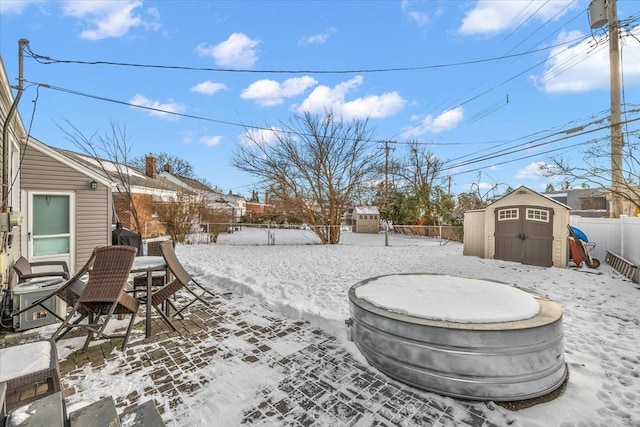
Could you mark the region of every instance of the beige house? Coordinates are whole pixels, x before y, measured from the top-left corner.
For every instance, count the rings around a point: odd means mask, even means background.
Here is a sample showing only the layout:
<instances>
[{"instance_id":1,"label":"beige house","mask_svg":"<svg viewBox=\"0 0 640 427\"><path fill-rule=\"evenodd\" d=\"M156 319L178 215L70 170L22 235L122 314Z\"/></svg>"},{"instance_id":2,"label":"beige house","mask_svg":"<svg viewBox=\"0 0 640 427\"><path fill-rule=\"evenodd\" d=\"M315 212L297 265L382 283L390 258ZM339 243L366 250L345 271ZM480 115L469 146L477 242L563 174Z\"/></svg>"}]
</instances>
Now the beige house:
<instances>
[{"instance_id":1,"label":"beige house","mask_svg":"<svg viewBox=\"0 0 640 427\"><path fill-rule=\"evenodd\" d=\"M30 138L21 145L22 164L20 173L22 201L24 220L20 238L23 256L32 261L55 260L65 260L72 271L86 262L95 246L111 244L112 181L96 170L90 168L61 151L46 145L34 138Z\"/></svg>"},{"instance_id":2,"label":"beige house","mask_svg":"<svg viewBox=\"0 0 640 427\"><path fill-rule=\"evenodd\" d=\"M466 212L464 218L464 231L463 254L495 259L518 262L531 265L566 267L568 255L568 230L570 207L534 191L524 186L522 186L483 209Z\"/></svg>"},{"instance_id":3,"label":"beige house","mask_svg":"<svg viewBox=\"0 0 640 427\"><path fill-rule=\"evenodd\" d=\"M353 226L353 232L360 233L378 233L380 230L380 214L378 208L375 206L355 206L352 216Z\"/></svg>"}]
</instances>

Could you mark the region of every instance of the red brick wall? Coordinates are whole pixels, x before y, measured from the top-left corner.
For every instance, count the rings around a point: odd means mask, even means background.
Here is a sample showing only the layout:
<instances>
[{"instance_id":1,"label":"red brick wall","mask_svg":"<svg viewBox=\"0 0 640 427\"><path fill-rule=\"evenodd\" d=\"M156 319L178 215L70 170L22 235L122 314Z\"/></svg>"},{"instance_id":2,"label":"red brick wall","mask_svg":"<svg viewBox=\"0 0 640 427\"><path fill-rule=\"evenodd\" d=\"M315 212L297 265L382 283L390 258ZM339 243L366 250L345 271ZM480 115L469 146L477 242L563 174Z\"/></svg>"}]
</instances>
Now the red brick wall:
<instances>
[{"instance_id":1,"label":"red brick wall","mask_svg":"<svg viewBox=\"0 0 640 427\"><path fill-rule=\"evenodd\" d=\"M129 201L127 196L123 194L114 194L114 203L116 212L123 227L127 228L139 234L144 238L159 235L164 235L165 231L164 226L157 221L153 216L152 203L152 196L144 194L132 194L133 203L135 204L140 224L142 230L137 230L131 210Z\"/></svg>"}]
</instances>

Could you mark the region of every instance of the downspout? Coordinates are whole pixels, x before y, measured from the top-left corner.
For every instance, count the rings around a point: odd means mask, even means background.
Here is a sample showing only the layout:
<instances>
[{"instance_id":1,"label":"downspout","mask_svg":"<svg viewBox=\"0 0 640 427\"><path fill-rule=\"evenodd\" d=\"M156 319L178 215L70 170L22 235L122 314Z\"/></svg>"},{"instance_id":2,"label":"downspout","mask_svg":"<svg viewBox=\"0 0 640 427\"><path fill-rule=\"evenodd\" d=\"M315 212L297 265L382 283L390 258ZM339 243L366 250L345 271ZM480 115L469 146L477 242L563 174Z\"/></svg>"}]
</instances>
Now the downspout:
<instances>
[{"instance_id":1,"label":"downspout","mask_svg":"<svg viewBox=\"0 0 640 427\"><path fill-rule=\"evenodd\" d=\"M9 110L3 127L2 154L2 212L8 212L9 176L9 129L10 123L17 110L18 104L22 95L23 90L23 55L24 47L30 42L25 39L19 39L19 72L17 94Z\"/></svg>"}]
</instances>

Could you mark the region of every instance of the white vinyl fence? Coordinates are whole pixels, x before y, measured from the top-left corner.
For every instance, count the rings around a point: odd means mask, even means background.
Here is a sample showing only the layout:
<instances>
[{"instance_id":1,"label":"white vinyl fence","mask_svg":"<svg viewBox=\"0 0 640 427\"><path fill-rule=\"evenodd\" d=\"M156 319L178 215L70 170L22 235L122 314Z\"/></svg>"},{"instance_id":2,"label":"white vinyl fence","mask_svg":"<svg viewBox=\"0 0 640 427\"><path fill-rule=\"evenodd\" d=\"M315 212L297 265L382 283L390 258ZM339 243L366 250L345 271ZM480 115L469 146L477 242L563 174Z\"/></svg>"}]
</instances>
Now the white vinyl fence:
<instances>
[{"instance_id":1,"label":"white vinyl fence","mask_svg":"<svg viewBox=\"0 0 640 427\"><path fill-rule=\"evenodd\" d=\"M637 265L640 265L640 217L633 217L623 216L619 218L590 218L570 215L570 225L579 229L585 233L590 243L594 242L596 246L591 252L591 256L605 263L607 249L608 250L633 262ZM640 269L635 275L633 279L636 282L640 282Z\"/></svg>"}]
</instances>

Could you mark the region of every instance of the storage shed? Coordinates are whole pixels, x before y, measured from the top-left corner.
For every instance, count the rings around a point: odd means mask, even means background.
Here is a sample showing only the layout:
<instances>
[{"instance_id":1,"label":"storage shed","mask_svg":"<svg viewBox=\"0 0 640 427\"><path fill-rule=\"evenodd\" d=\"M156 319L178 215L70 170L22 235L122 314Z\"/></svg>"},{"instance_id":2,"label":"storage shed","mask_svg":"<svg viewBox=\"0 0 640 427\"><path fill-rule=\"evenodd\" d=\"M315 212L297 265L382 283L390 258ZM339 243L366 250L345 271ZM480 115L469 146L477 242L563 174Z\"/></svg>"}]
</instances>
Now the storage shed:
<instances>
[{"instance_id":1,"label":"storage shed","mask_svg":"<svg viewBox=\"0 0 640 427\"><path fill-rule=\"evenodd\" d=\"M375 206L359 206L354 208L353 217L353 232L360 233L378 233L380 230L380 214L378 208Z\"/></svg>"},{"instance_id":2,"label":"storage shed","mask_svg":"<svg viewBox=\"0 0 640 427\"><path fill-rule=\"evenodd\" d=\"M566 267L568 255L567 226L569 222L570 207L534 191L524 186L520 187L489 205L485 209L466 212L464 219L464 231L463 254L518 262L530 265Z\"/></svg>"}]
</instances>

